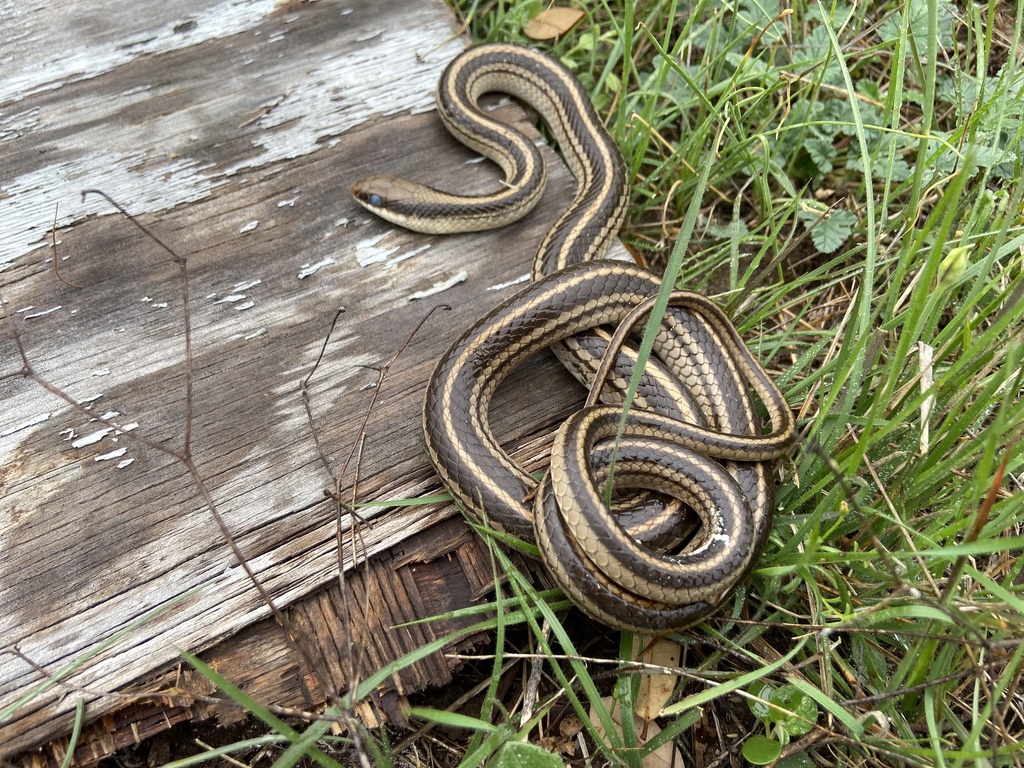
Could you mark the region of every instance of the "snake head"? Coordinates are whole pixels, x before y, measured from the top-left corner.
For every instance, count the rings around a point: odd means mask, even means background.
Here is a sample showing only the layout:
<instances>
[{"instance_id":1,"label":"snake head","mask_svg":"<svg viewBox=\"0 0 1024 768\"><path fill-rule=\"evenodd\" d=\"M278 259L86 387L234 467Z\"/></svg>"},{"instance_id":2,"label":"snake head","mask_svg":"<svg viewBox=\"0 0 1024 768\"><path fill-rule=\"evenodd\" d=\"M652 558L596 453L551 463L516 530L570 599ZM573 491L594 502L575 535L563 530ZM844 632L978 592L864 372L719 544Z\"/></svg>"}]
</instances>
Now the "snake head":
<instances>
[{"instance_id":1,"label":"snake head","mask_svg":"<svg viewBox=\"0 0 1024 768\"><path fill-rule=\"evenodd\" d=\"M392 201L400 201L409 197L408 183L391 176L377 175L358 180L351 186L351 193L356 201L375 214L382 215L383 211L387 210Z\"/></svg>"},{"instance_id":2,"label":"snake head","mask_svg":"<svg viewBox=\"0 0 1024 768\"><path fill-rule=\"evenodd\" d=\"M357 180L351 187L351 194L358 203L375 215L389 222L417 232L441 234L462 230L453 227L445 207L438 208L434 202L438 198L445 199L445 194L426 186L392 176L378 175Z\"/></svg>"},{"instance_id":3,"label":"snake head","mask_svg":"<svg viewBox=\"0 0 1024 768\"><path fill-rule=\"evenodd\" d=\"M474 212L468 215L459 215L466 202L474 202L474 198L467 198L450 194L418 183L390 176L379 175L360 179L351 186L351 193L357 202L375 215L392 223L417 232L432 234L446 234L476 231L492 228L508 222L497 218L484 216L483 223L479 213Z\"/></svg>"}]
</instances>

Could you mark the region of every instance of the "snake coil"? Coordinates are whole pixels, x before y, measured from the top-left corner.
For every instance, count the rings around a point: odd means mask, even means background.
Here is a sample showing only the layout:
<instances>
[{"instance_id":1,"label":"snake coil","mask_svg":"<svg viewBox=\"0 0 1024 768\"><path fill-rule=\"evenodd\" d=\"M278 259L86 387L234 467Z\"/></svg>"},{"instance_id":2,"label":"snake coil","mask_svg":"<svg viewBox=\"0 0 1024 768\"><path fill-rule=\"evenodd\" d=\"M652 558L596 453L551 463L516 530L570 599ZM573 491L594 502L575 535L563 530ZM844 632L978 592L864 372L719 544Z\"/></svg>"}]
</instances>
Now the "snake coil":
<instances>
[{"instance_id":1,"label":"snake coil","mask_svg":"<svg viewBox=\"0 0 1024 768\"><path fill-rule=\"evenodd\" d=\"M623 221L628 188L623 160L577 79L554 59L518 45L492 44L469 49L447 65L438 88L438 113L453 136L497 162L507 177L499 192L481 197L462 197L394 177L376 176L356 182L351 191L360 204L384 219L419 232L442 233L496 228L525 216L537 203L546 183L543 160L532 140L484 113L477 104L484 92L509 93L534 107L549 127L578 183L573 202L542 241L534 261L532 282L468 328L440 359L427 385L422 419L428 454L445 486L469 515L536 543L556 582L585 613L612 627L650 634L682 629L708 616L750 571L767 539L775 499L770 465L791 446L796 431L788 404L716 304L695 293L674 292L631 410L623 417L621 405L637 359L628 332L662 288L660 278L637 265L601 259ZM556 433L549 470L539 483L501 448L488 426L488 405L499 383L533 352L551 346L575 376L589 386L597 379L604 404L590 405L569 418ZM671 496L697 512L702 528L689 542L664 545L664 529L678 528L679 506L669 506L669 520L612 511L601 490L613 471L615 489L643 488ZM761 435L754 394L767 410L773 431Z\"/></svg>"}]
</instances>

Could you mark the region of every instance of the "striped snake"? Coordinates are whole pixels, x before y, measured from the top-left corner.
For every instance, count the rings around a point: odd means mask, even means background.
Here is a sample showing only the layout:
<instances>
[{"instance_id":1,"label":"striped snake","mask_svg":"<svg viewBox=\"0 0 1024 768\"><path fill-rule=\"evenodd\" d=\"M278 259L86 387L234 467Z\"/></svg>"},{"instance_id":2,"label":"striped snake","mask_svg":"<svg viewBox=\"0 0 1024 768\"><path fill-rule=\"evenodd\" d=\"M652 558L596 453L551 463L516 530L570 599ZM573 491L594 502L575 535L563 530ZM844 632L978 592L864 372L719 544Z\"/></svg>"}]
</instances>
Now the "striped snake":
<instances>
[{"instance_id":1,"label":"striped snake","mask_svg":"<svg viewBox=\"0 0 1024 768\"><path fill-rule=\"evenodd\" d=\"M469 49L451 62L441 77L436 100L445 127L460 141L498 163L507 178L499 191L482 197L463 197L385 175L356 181L351 190L358 203L390 222L424 233L450 233L495 228L523 217L536 205L546 184L544 162L533 140L484 114L477 101L487 91L511 94L536 109L550 129L578 183L572 203L544 239L533 262L533 281L466 330L439 361L426 388L423 420L427 451L445 486L471 516L535 543L556 582L585 613L614 628L658 634L684 628L707 616L749 572L766 542L774 503L770 464L792 445L796 429L788 405L717 305L697 293L674 292L632 406L623 420L622 405L637 356L627 337L662 286L658 276L636 265L601 258L623 222L627 193L626 165L576 78L547 55L514 45L492 44ZM552 346L571 372L588 386L597 380L603 404L590 403L560 426L553 443L550 469L539 483L502 449L488 426L488 406L499 383L533 352ZM615 491L641 488L676 499L677 504L621 513L607 503L602 489L613 473ZM680 501L696 511L702 526L690 541L680 539ZM752 391L766 408L773 431L762 435Z\"/></svg>"}]
</instances>

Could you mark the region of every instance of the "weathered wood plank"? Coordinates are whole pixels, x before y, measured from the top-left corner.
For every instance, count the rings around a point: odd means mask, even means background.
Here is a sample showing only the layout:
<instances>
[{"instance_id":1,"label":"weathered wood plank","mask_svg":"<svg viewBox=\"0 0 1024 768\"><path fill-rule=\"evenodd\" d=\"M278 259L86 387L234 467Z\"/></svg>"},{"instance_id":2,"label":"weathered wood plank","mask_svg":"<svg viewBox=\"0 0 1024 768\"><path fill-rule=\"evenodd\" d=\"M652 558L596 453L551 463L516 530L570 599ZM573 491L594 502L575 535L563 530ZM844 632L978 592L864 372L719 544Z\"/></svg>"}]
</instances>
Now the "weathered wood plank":
<instances>
[{"instance_id":1,"label":"weathered wood plank","mask_svg":"<svg viewBox=\"0 0 1024 768\"><path fill-rule=\"evenodd\" d=\"M3 6L11 56L0 79L0 226L3 329L0 345L0 645L0 712L47 679L12 648L52 675L70 662L83 662L65 681L20 706L0 727L0 756L37 744L67 729L76 691L85 691L91 718L117 708L121 701L100 695L145 679L175 663L179 649L204 650L264 619L269 612L237 564L182 462L111 431L94 439L103 428L20 375L14 332L40 375L126 429L180 451L186 424L181 272L165 252L96 199L79 200L82 187L101 187L121 201L188 261L194 356L193 451L199 474L257 576L282 607L312 594L296 611L306 617L337 577L336 514L324 494L357 438L377 373L435 302L448 302L454 309L433 316L391 371L367 426L359 495L362 500L410 498L438 490L421 448L419 413L423 384L438 355L460 330L512 289L504 286L525 274L537 241L559 212L572 182L559 164L539 213L503 232L436 239L393 230L352 204L346 191L354 179L381 169L479 191L495 185L498 173L449 138L428 111L439 70L461 46L454 23L440 3L360 0L281 6L255 0L243 3L145 2L126 15L111 3L63 4L58 25L45 5ZM549 426L577 397L566 376L547 360L537 370L548 388L513 379L496 405L496 429L514 445ZM373 557L453 514L436 506L367 509L356 560ZM347 308L310 389L316 429L331 467L321 465L298 387L317 356L335 308ZM60 271L77 289L55 280L46 243L57 204ZM398 589L413 577L392 561L392 569L358 574ZM413 302L409 296L465 270L466 280L437 296ZM309 631L326 642L334 630L326 619ZM145 617L145 621L94 655L101 643ZM487 585L478 574L469 585L476 594ZM345 516L339 524L350 537L354 522ZM269 643L266 658L285 653Z\"/></svg>"}]
</instances>

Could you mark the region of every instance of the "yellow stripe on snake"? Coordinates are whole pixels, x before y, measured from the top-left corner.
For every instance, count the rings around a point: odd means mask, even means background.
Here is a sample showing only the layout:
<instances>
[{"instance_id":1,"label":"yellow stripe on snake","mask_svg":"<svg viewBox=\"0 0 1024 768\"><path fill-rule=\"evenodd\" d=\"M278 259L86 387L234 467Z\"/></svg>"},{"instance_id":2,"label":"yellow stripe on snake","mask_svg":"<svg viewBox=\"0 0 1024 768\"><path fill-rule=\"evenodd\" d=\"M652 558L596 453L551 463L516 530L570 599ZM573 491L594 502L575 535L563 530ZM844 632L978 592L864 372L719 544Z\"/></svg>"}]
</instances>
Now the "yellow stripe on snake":
<instances>
[{"instance_id":1,"label":"yellow stripe on snake","mask_svg":"<svg viewBox=\"0 0 1024 768\"><path fill-rule=\"evenodd\" d=\"M506 175L505 185L491 196L463 197L384 175L356 181L351 193L365 208L395 224L431 234L496 228L525 216L537 203L547 181L542 157L531 139L483 113L477 102L485 92L507 92L532 106L546 122L578 183L573 201L542 242L533 264L533 281L465 331L440 360L428 384L422 413L428 454L445 486L468 515L536 543L556 582L582 611L611 627L656 634L681 629L706 617L747 575L763 549L775 503L770 464L791 446L796 431L788 405L721 310L706 297L675 291L620 437L621 406L637 358L622 321L633 324L659 291L661 279L641 267L601 258L623 221L627 194L626 170L622 158L576 78L553 58L520 46L495 43L470 49L448 64L438 88L438 111L451 134L497 163ZM488 407L497 385L533 352L552 346L571 372L588 386L601 375L603 405L590 405L569 418L556 433L549 470L539 484L501 448L488 426ZM613 470L615 490L641 488L665 494L694 509L702 526L689 542L665 541L665 520L647 520L648 512L620 513L606 505L602 488ZM765 406L773 429L762 435L752 392ZM670 531L680 514L671 507Z\"/></svg>"}]
</instances>

